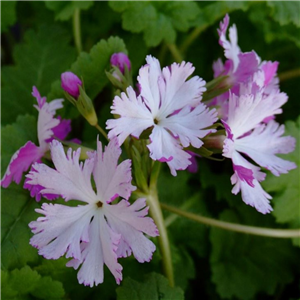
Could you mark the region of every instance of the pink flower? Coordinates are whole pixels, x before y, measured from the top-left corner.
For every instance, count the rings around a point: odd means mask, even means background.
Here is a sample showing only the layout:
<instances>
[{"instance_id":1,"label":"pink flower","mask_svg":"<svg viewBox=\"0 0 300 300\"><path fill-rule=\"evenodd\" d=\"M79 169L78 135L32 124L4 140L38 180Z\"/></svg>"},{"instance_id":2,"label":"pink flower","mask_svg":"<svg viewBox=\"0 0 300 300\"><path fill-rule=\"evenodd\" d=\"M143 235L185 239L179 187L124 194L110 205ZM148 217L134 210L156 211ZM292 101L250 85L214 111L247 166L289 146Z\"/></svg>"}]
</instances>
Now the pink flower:
<instances>
[{"instance_id":1,"label":"pink flower","mask_svg":"<svg viewBox=\"0 0 300 300\"><path fill-rule=\"evenodd\" d=\"M66 72L61 74L61 85L62 87L67 93L76 98L78 98L79 94L80 94L79 87L80 86L82 86L82 82L78 77L78 76L71 72Z\"/></svg>"},{"instance_id":2,"label":"pink flower","mask_svg":"<svg viewBox=\"0 0 300 300\"><path fill-rule=\"evenodd\" d=\"M34 164L33 169L27 176L29 185L40 185L45 188L40 193L59 194L67 201L74 200L85 202L81 205L71 207L58 204L43 204L41 209L35 211L44 215L28 225L34 234L29 243L39 249L39 254L48 259L57 259L65 254L67 258L73 258L66 265L77 270L81 264L78 274L79 283L86 285L93 286L103 282L103 268L105 263L119 284L122 279L122 267L118 262L118 257L127 257L132 253L139 262L150 261L155 250L155 246L143 233L153 236L158 236L158 231L152 219L146 216L148 212L145 199L138 199L132 205L127 201L135 187L131 185L131 160L126 160L118 165L121 150L118 145L117 139L113 139L103 151L101 141L97 145L97 151L91 153L89 158L83 163L79 163L80 147L76 152L69 149L66 156L61 143L55 140L51 143L51 153L53 162L56 169L51 168L43 164ZM110 204L117 196L127 199L115 204ZM95 190L92 185L91 178L92 173Z\"/></svg>"},{"instance_id":3,"label":"pink flower","mask_svg":"<svg viewBox=\"0 0 300 300\"><path fill-rule=\"evenodd\" d=\"M120 53L115 53L111 56L110 61L111 65L114 66L118 67L123 75L125 71L125 65L130 72L131 68L131 63L128 57L125 53L119 52Z\"/></svg>"},{"instance_id":4,"label":"pink flower","mask_svg":"<svg viewBox=\"0 0 300 300\"><path fill-rule=\"evenodd\" d=\"M286 173L290 170L296 168L295 163L283 159L276 156L276 154L283 153L288 153L294 150L295 144L295 138L288 136L284 137L284 126L277 123L273 120L269 120L267 124L262 123L264 120L282 112L281 107L287 100L286 94L282 93L273 93L269 95L264 94L264 88L253 94L245 94L238 96L234 94L230 94L228 116L227 122L223 121L226 130L227 136L224 143L223 156L231 158L233 163L234 174L231 179L232 184L236 184L232 191L235 195L241 190L243 201L247 204L253 206L260 212L264 214L270 212L272 208L269 203L270 196L263 190L259 182L265 179L265 174L260 172L260 168L251 163L242 156L245 155L250 158L260 166L270 170L274 175L278 176L282 173Z\"/></svg>"},{"instance_id":5,"label":"pink flower","mask_svg":"<svg viewBox=\"0 0 300 300\"><path fill-rule=\"evenodd\" d=\"M32 95L36 98L38 105L33 106L39 111L37 127L39 146L36 146L33 142L29 141L17 151L12 157L8 167L1 181L1 186L6 188L13 181L19 184L22 178L23 173L28 170L32 163L40 160L49 149L49 144L54 136L62 140L67 136L71 129L70 124L70 120L63 120L54 117L56 110L63 107L62 103L64 99L58 99L48 103L46 101L46 97L41 97L36 87L33 87ZM40 198L36 189L31 191L31 196L37 196L37 202ZM28 187L25 180L25 188L31 189L31 186Z\"/></svg>"},{"instance_id":6,"label":"pink flower","mask_svg":"<svg viewBox=\"0 0 300 300\"><path fill-rule=\"evenodd\" d=\"M193 72L194 68L191 63L182 62L181 64L174 63L169 67L161 68L158 60L150 55L146 57L147 64L140 69L138 79L141 93L137 96L132 87L127 88L127 94L122 93L121 97L115 96L112 107L112 113L120 116L120 118L107 121L107 129L111 129L108 135L111 138L117 135L120 145L130 135L138 138L143 131L148 128L153 128L150 138L150 144L147 146L150 151L150 157L154 160L165 162L169 165L172 175L176 176L176 170L182 170L187 168L191 163L190 159L191 155L182 148L191 145L196 148L200 148L203 143L200 139L214 130L204 128L211 126L217 119L215 110L209 110L204 104L200 103L202 97L202 93L206 90L205 85L205 81L197 76L187 79Z\"/></svg>"},{"instance_id":7,"label":"pink flower","mask_svg":"<svg viewBox=\"0 0 300 300\"><path fill-rule=\"evenodd\" d=\"M255 51L247 52L242 52L237 43L237 29L235 24L229 28L229 40L227 40L226 35L229 22L229 17L227 14L224 18L223 22L220 22L220 29L218 29L219 39L219 43L224 49L224 54L227 60L223 64L220 58L213 65L214 77L225 75L230 76L227 80L227 84L231 85L230 92L239 95L244 94L241 91L241 85L245 85L250 84L252 88L253 82L258 82L259 77L262 81L259 85L259 88L264 88L264 93L269 94L275 91L279 92L278 83L278 79L276 76L278 62L267 62L265 61L261 62L261 58L257 55ZM220 118L226 120L228 112L228 105L229 91L211 100L208 106L217 106Z\"/></svg>"}]
</instances>

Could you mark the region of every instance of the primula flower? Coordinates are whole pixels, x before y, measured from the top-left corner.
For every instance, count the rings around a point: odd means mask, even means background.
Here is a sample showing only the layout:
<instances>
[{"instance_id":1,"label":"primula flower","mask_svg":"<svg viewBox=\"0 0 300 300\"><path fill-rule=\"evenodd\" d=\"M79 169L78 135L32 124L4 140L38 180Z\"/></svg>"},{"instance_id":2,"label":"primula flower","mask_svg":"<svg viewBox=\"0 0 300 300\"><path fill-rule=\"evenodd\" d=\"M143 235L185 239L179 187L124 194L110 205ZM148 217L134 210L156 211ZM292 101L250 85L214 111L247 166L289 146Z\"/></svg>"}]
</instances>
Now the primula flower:
<instances>
[{"instance_id":1,"label":"primula flower","mask_svg":"<svg viewBox=\"0 0 300 300\"><path fill-rule=\"evenodd\" d=\"M264 90L262 89L253 94L245 94L238 96L231 93L229 99L229 108L227 122L223 121L226 130L227 136L224 143L223 156L231 158L233 163L234 174L231 178L231 182L235 185L232 191L235 195L241 190L243 202L254 207L260 212L264 214L270 212L272 208L269 203L271 196L264 191L259 182L265 179L265 174L260 172L260 168L249 162L243 155L250 158L259 165L271 171L274 175L278 176L282 173L286 173L290 170L296 168L296 165L292 162L284 160L276 156L276 154L283 153L288 153L294 150L295 144L295 138L288 136L283 137L284 131L284 125L280 125L270 118L282 111L280 107L287 101L287 97L285 93L278 93L274 92L269 95L264 94ZM266 118L271 120L266 124L262 123Z\"/></svg>"},{"instance_id":2,"label":"primula flower","mask_svg":"<svg viewBox=\"0 0 300 300\"><path fill-rule=\"evenodd\" d=\"M69 149L66 156L61 143L55 140L51 143L51 155L56 170L42 164L34 164L33 169L27 176L29 180L27 184L43 186L42 194L60 194L66 201L77 200L86 204L73 207L57 204L43 204L41 209L35 211L44 215L28 225L34 234L29 243L39 249L39 254L48 259L57 259L65 254L67 258L73 257L66 265L77 269L81 265L78 275L79 282L90 286L97 285L103 282L103 265L107 266L119 284L122 279L122 267L118 262L118 257L127 257L132 253L139 262L150 261L155 250L155 246L143 233L153 236L158 236L158 231L152 219L146 216L148 212L145 199L138 199L131 205L127 200L135 187L131 185L131 160L126 160L118 165L118 160L122 151L114 138L102 152L102 143L98 141L97 148L84 163L79 163L80 147L76 152ZM110 204L118 196L127 199L115 204ZM96 190L93 189L91 180L92 173Z\"/></svg>"},{"instance_id":3,"label":"primula flower","mask_svg":"<svg viewBox=\"0 0 300 300\"><path fill-rule=\"evenodd\" d=\"M70 124L70 120L62 120L60 117L56 118L54 117L56 110L62 108L63 99L54 100L48 103L46 101L46 97L41 97L36 87L33 87L32 95L36 98L38 105L33 105L39 112L38 116L37 129L39 146L36 146L33 142L29 141L17 151L15 153L12 157L7 169L1 181L1 186L6 188L13 181L19 184L21 180L23 172L25 172L35 162L40 160L49 149L49 144L53 139L54 137L63 140L71 130ZM41 200L38 192L39 188L32 189L32 186L28 186L25 181L24 188L30 189L32 197L36 196L37 201Z\"/></svg>"},{"instance_id":4,"label":"primula flower","mask_svg":"<svg viewBox=\"0 0 300 300\"><path fill-rule=\"evenodd\" d=\"M229 29L229 40L227 40L226 35L229 22L229 17L227 14L220 24L220 28L218 29L219 39L219 43L224 49L224 54L227 59L223 65L221 59L218 59L213 65L214 77L225 75L229 76L226 83L231 86L230 91L231 92L237 95L241 94L240 85L250 83L251 86L257 79L253 78L263 72L263 78L260 74L264 81L260 84L260 88L264 87L264 93L269 94L274 91L279 91L278 84L279 80L276 76L278 62L262 61L261 63L261 59L254 50L245 53L241 51L237 43L237 29L234 23ZM228 105L229 91L228 91L210 101L209 106L218 106L219 115L223 119L227 119L228 109Z\"/></svg>"},{"instance_id":5,"label":"primula flower","mask_svg":"<svg viewBox=\"0 0 300 300\"><path fill-rule=\"evenodd\" d=\"M217 120L215 110L209 110L204 104L200 103L202 97L202 93L206 90L205 85L205 81L197 76L187 79L193 72L194 68L191 63L182 62L181 64L174 63L169 67L161 68L158 60L150 55L146 57L147 64L140 69L138 79L140 90L138 97L131 86L127 88L127 93L121 93L121 97L115 96L112 107L112 113L120 116L120 118L107 121L107 129L111 129L108 135L109 138L117 135L120 145L130 135L138 138L143 131L148 128L153 127L150 137L150 144L147 146L150 151L150 157L154 160L165 162L169 165L172 175L176 176L176 170L182 170L187 168L191 163L190 159L191 155L182 148L191 145L196 148L200 148L203 143L200 139L214 130L210 129L203 129L212 125Z\"/></svg>"},{"instance_id":6,"label":"primula flower","mask_svg":"<svg viewBox=\"0 0 300 300\"><path fill-rule=\"evenodd\" d=\"M223 22L220 22L220 29L218 29L219 39L219 43L224 49L224 54L227 59L224 66L220 59L213 65L214 72L216 77L220 75L229 75L231 84L234 86L238 83L245 82L257 71L260 61L259 57L255 51L248 52L242 53L237 43L238 39L237 34L237 29L235 24L229 28L229 40L227 40L226 35L227 30L229 23L229 18L228 13L224 18Z\"/></svg>"}]
</instances>

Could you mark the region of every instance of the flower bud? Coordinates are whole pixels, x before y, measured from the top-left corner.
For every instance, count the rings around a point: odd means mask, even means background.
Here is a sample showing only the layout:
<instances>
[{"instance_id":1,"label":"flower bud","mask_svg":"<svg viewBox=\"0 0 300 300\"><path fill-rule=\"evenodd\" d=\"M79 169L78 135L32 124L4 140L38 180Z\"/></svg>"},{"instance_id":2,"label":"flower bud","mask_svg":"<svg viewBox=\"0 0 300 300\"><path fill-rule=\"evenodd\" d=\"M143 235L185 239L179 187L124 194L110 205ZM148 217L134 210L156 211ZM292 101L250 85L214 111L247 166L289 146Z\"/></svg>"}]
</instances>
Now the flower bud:
<instances>
[{"instance_id":1,"label":"flower bud","mask_svg":"<svg viewBox=\"0 0 300 300\"><path fill-rule=\"evenodd\" d=\"M76 75L71 72L66 72L61 75L61 81L62 81L61 85L64 90L65 97L76 107L81 114L92 126L96 126L98 123L97 115L96 114L92 100L88 96L85 91L84 84Z\"/></svg>"},{"instance_id":2,"label":"flower bud","mask_svg":"<svg viewBox=\"0 0 300 300\"><path fill-rule=\"evenodd\" d=\"M129 72L131 69L131 64L129 59L127 55L121 52L118 53L114 53L111 57L110 62L112 66L115 66L119 68L123 75L124 73L125 75L125 65L127 68Z\"/></svg>"},{"instance_id":3,"label":"flower bud","mask_svg":"<svg viewBox=\"0 0 300 300\"><path fill-rule=\"evenodd\" d=\"M61 85L64 90L65 91L69 94L75 98L79 98L78 97L80 93L79 88L79 86L82 86L82 82L74 73L70 72L66 72L61 74Z\"/></svg>"}]
</instances>

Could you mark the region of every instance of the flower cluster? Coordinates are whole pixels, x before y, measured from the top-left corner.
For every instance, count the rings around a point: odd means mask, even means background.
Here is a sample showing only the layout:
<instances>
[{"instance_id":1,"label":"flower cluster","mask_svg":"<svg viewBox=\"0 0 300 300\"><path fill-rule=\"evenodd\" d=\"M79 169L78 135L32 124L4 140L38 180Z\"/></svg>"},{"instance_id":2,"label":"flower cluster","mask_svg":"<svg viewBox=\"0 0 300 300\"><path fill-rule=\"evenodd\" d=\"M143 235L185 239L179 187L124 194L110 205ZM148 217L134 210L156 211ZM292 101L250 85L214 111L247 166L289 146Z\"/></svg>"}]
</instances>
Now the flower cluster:
<instances>
[{"instance_id":1,"label":"flower cluster","mask_svg":"<svg viewBox=\"0 0 300 300\"><path fill-rule=\"evenodd\" d=\"M84 162L80 162L81 147L69 148L66 154L63 143L71 129L70 122L54 116L57 109L62 108L63 98L47 103L34 86L32 95L37 99L38 120L37 127L39 146L29 141L14 154L0 185L7 188L12 181L20 183L23 173L30 169L23 185L38 202L42 196L50 200L61 197L66 201L80 201L80 205L70 206L53 203L45 203L37 210L42 216L28 225L34 234L29 243L38 249L39 253L47 259L71 258L67 266L78 270L78 281L91 287L104 281L103 269L105 264L119 284L122 279L122 267L117 259L132 255L141 263L150 261L156 248L154 244L146 235L153 237L159 236L159 232L152 218L148 217L148 207L144 197L129 202L131 195L138 187L139 191L150 191L152 168L146 170L145 189L135 180L137 187L132 185L131 159L126 159L119 163L122 145L126 140L127 156L132 159L134 150L130 149L133 144L140 145L147 154L147 166L154 165L152 160L167 163L172 175L176 176L178 170L195 170L195 157L209 150L202 148L205 139L217 139L223 156L231 159L234 173L231 178L234 194L241 192L243 201L264 214L272 210L270 203L271 196L264 191L260 184L266 177L261 168L267 169L276 176L294 169L296 165L277 156L294 150L296 139L284 135L284 126L275 122L275 115L282 113L281 107L288 99L286 94L280 91L276 75L278 62L262 61L254 51L243 53L237 44L237 30L234 24L229 30L229 40L226 36L230 18L227 14L218 29L219 43L223 48L226 59L224 65L220 59L213 64L214 76L219 79L225 75L226 86L231 87L202 100L209 85L197 75L193 76L195 69L190 62L175 63L163 68L155 57L148 55L144 66L140 67L137 79L138 90L133 89L131 74L131 62L125 53L116 53L111 57L112 73L105 72L118 91L111 104L111 113L116 117L106 121L109 142L105 149L97 138L97 149L89 151ZM61 74L62 87L66 97L79 111L86 120L106 137L106 133L98 124L98 118L92 101L85 91L83 80L71 72ZM52 162L46 164L41 161L50 149Z\"/></svg>"},{"instance_id":2,"label":"flower cluster","mask_svg":"<svg viewBox=\"0 0 300 300\"><path fill-rule=\"evenodd\" d=\"M261 171L260 167L264 167L277 176L297 167L295 164L278 157L275 154L288 153L294 150L295 144L295 139L289 136L283 138L284 130L284 125L280 125L274 121L275 115L282 112L281 106L288 100L287 95L279 90L276 74L278 62L262 62L255 52L242 53L237 44L237 31L234 24L229 30L230 42L226 38L226 33L230 18L226 15L218 31L220 45L224 48L224 52L227 59L224 65L219 61L214 64L215 75L228 75L232 88L226 93L214 100L214 105L219 104L221 108L219 113L226 130L226 138L224 142L223 155L232 160L234 173L230 181L235 185L232 191L235 195L241 190L243 202L252 206L262 213L269 213L272 209L269 203L271 196L264 191L259 183L265 179L266 174ZM253 160L259 167L253 164L249 159Z\"/></svg>"}]
</instances>

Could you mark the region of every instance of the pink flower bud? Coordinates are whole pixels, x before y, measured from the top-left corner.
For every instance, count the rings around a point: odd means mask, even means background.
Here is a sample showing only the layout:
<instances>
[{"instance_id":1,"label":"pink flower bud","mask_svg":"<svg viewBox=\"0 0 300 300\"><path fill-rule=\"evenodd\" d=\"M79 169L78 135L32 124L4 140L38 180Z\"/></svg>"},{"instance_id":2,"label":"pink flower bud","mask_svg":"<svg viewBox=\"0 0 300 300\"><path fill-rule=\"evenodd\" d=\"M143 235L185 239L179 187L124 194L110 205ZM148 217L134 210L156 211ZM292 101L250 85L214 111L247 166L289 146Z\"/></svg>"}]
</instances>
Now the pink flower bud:
<instances>
[{"instance_id":1,"label":"pink flower bud","mask_svg":"<svg viewBox=\"0 0 300 300\"><path fill-rule=\"evenodd\" d=\"M127 55L121 52L118 53L114 53L111 57L110 62L112 66L117 66L124 75L125 68L125 64L127 67L129 71L131 68L131 64L129 59Z\"/></svg>"},{"instance_id":2,"label":"pink flower bud","mask_svg":"<svg viewBox=\"0 0 300 300\"><path fill-rule=\"evenodd\" d=\"M82 83L78 76L71 72L66 72L61 74L61 85L64 90L69 94L75 98L77 98L78 97L80 93L79 90L79 86L82 86Z\"/></svg>"}]
</instances>

